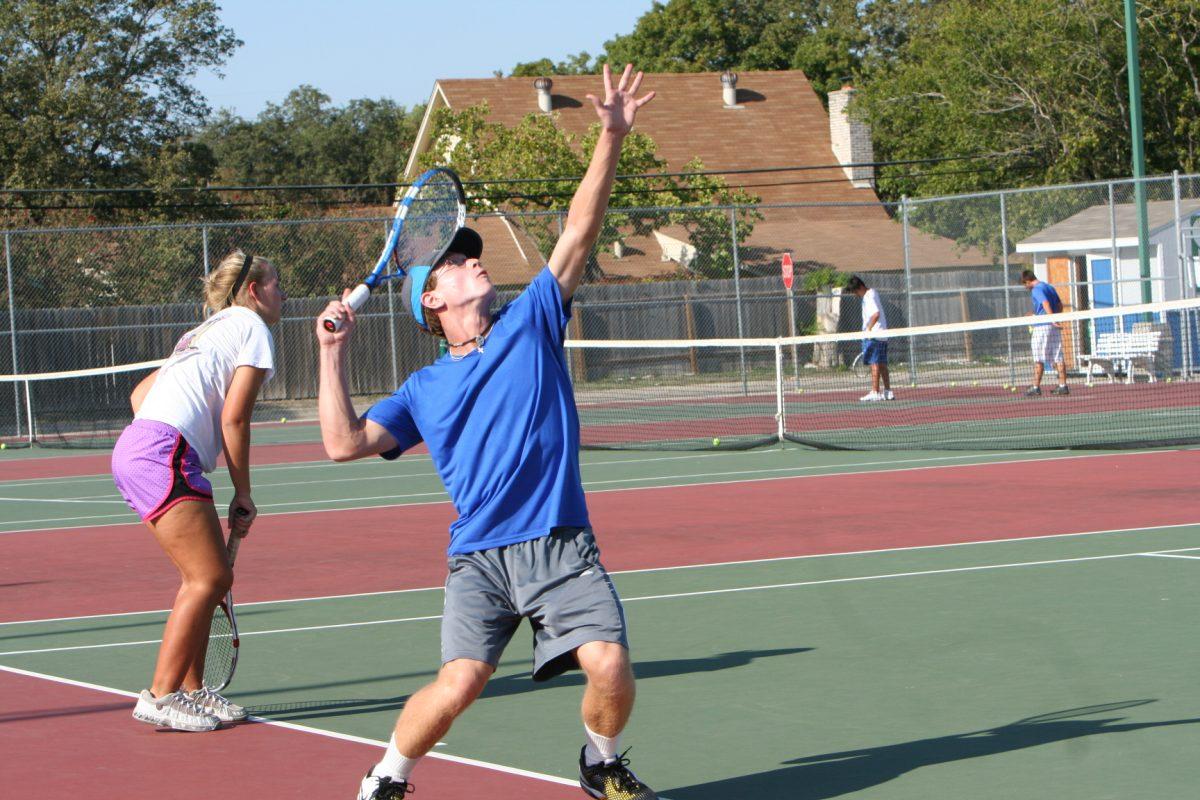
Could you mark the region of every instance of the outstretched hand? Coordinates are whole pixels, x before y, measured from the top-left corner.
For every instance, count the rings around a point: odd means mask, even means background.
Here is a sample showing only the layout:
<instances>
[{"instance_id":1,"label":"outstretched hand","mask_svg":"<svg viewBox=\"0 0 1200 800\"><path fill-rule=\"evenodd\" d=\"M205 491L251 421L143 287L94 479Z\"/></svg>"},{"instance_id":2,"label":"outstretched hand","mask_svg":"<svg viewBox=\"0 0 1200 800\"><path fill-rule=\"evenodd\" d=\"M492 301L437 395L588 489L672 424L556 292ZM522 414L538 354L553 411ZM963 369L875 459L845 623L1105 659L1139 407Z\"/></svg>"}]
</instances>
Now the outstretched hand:
<instances>
[{"instance_id":1,"label":"outstretched hand","mask_svg":"<svg viewBox=\"0 0 1200 800\"><path fill-rule=\"evenodd\" d=\"M655 97L655 92L651 91L639 99L636 95L644 77L641 71L633 74L633 64L627 64L614 90L613 77L609 64L605 63L603 69L605 94L603 103L591 94L586 95L593 105L601 122L604 131L622 136L627 135L632 128L638 110Z\"/></svg>"}]
</instances>

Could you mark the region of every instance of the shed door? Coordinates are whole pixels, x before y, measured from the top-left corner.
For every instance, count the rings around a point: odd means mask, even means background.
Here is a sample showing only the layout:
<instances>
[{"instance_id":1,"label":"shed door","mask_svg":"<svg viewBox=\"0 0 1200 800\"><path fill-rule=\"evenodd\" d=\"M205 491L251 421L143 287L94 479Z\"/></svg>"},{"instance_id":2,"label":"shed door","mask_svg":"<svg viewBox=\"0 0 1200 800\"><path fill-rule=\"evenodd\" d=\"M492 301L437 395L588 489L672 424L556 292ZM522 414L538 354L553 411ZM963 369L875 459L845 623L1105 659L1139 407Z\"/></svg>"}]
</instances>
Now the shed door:
<instances>
[{"instance_id":1,"label":"shed door","mask_svg":"<svg viewBox=\"0 0 1200 800\"><path fill-rule=\"evenodd\" d=\"M1078 268L1075 259L1068 257L1049 257L1047 261L1049 283L1054 286L1063 304L1063 312L1075 310L1074 289ZM1077 343L1078 339L1074 324L1068 324L1062 330L1062 336L1064 359L1068 369L1074 368L1077 351Z\"/></svg>"}]
</instances>

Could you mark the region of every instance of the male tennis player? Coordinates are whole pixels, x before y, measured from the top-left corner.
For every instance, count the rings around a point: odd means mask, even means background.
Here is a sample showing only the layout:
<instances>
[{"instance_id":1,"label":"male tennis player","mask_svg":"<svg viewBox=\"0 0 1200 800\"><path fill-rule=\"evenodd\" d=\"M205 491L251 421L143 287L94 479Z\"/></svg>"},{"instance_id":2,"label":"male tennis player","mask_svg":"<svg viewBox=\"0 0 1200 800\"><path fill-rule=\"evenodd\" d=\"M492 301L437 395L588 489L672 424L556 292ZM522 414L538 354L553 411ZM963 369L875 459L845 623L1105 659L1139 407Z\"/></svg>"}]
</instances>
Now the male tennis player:
<instances>
[{"instance_id":1,"label":"male tennis player","mask_svg":"<svg viewBox=\"0 0 1200 800\"><path fill-rule=\"evenodd\" d=\"M890 375L887 359L888 339L864 339L862 353L864 365L870 365L872 384L871 390L859 399L863 402L873 402L896 399L890 387ZM857 276L852 276L846 283L844 290L860 298L861 302L863 331L883 330L887 329L887 320L878 291L867 286L863 280Z\"/></svg>"},{"instance_id":2,"label":"male tennis player","mask_svg":"<svg viewBox=\"0 0 1200 800\"><path fill-rule=\"evenodd\" d=\"M564 230L546 266L520 296L496 313L490 308L497 294L479 260L483 244L477 232L464 228L439 264L410 269L402 294L420 326L446 339L449 354L411 375L392 396L376 404L360 420L352 407L345 372L345 356L355 318L352 310L336 300L321 314L344 320L342 330L332 334L317 325L321 363L319 413L324 444L331 459L344 461L375 454L391 459L424 440L460 517L450 527L449 564L442 629L442 666L435 681L408 698L383 758L362 780L358 800L400 799L408 790L412 766L447 733L455 719L479 696L524 616L529 618L534 632L533 680L542 681L578 666L588 679L582 703L585 740L580 759L580 785L589 796L614 800L652 800L657 795L634 775L617 747L636 696L622 605L602 564L590 528L578 464L579 424L562 344L573 296L604 219L622 143L640 109L655 93L636 98L643 76L627 65L615 89L608 65L604 65L604 102L589 95L602 127L590 165L572 201Z\"/></svg>"},{"instance_id":3,"label":"male tennis player","mask_svg":"<svg viewBox=\"0 0 1200 800\"><path fill-rule=\"evenodd\" d=\"M1041 387L1045 366L1052 364L1057 372L1058 386L1050 393L1056 395L1066 395L1070 393L1067 385L1066 368L1061 339L1061 322L1035 324L1032 329L1031 346L1034 362L1033 383L1024 394L1028 397L1042 396ZM1039 280L1032 270L1024 270L1021 275L1021 283L1031 292L1032 316L1060 313L1064 305L1053 285Z\"/></svg>"}]
</instances>

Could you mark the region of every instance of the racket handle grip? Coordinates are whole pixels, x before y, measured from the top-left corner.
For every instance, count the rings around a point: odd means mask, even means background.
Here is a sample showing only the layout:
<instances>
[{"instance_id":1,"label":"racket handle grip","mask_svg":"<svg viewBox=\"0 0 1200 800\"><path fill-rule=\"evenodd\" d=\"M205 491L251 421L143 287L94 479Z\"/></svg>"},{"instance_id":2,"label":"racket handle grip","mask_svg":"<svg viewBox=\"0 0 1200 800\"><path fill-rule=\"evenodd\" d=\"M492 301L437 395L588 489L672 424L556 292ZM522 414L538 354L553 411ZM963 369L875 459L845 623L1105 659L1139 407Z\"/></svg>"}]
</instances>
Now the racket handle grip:
<instances>
[{"instance_id":1,"label":"racket handle grip","mask_svg":"<svg viewBox=\"0 0 1200 800\"><path fill-rule=\"evenodd\" d=\"M370 294L370 288L365 284L359 284L344 301L344 304L348 306L355 311L359 310L365 303ZM342 326L342 319L331 317L325 317L322 321L324 329L329 332L337 332Z\"/></svg>"},{"instance_id":2,"label":"racket handle grip","mask_svg":"<svg viewBox=\"0 0 1200 800\"><path fill-rule=\"evenodd\" d=\"M243 537L233 534L232 533L227 547L228 559L231 566L233 565L236 559L239 547Z\"/></svg>"}]
</instances>

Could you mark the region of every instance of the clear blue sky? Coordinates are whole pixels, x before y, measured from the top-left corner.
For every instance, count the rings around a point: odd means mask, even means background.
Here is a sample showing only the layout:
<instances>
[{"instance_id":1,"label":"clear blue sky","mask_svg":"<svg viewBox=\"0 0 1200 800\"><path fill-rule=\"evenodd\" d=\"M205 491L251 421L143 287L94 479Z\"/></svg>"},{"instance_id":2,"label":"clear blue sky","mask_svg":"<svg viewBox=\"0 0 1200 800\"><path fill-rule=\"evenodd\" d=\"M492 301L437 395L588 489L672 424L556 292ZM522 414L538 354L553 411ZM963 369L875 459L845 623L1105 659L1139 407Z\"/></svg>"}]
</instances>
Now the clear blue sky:
<instances>
[{"instance_id":1,"label":"clear blue sky","mask_svg":"<svg viewBox=\"0 0 1200 800\"><path fill-rule=\"evenodd\" d=\"M637 19L652 7L652 0L434 0L430 3L408 0L224 0L220 18L244 43L223 68L224 79L207 70L193 79L214 109L229 108L242 117L255 118L268 102L277 103L301 83L316 86L340 106L355 98L389 98L407 107L427 101L437 78L491 77L494 70L509 71L517 63L547 57L555 61L584 50L595 56L609 38L632 31Z\"/></svg>"}]
</instances>

